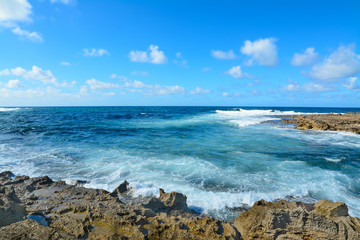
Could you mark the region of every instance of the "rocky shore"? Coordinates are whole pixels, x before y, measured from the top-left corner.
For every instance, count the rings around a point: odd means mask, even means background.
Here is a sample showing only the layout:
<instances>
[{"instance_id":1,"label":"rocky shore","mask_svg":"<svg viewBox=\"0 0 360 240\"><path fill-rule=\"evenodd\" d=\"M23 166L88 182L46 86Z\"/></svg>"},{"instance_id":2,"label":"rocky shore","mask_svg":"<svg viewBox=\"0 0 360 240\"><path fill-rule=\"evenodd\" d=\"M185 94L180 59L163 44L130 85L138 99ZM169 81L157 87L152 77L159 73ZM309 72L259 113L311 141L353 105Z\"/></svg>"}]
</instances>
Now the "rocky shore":
<instances>
[{"instance_id":1,"label":"rocky shore","mask_svg":"<svg viewBox=\"0 0 360 240\"><path fill-rule=\"evenodd\" d=\"M113 192L97 189L84 188L80 180L71 185L67 184L63 181L54 181L47 176L43 177L30 178L26 176L15 176L9 171L0 173L0 239L39 239L43 240L68 239L360 239L360 219L349 216L347 206L343 203L338 202L320 201L314 204L307 204L300 202L289 202L285 201L267 202L263 200L256 202L250 210L241 213L233 223L224 222L205 216L197 214L188 208L185 195L175 192L167 193L160 189L160 197L142 198L132 198L126 181L118 186Z\"/></svg>"},{"instance_id":2,"label":"rocky shore","mask_svg":"<svg viewBox=\"0 0 360 240\"><path fill-rule=\"evenodd\" d=\"M301 115L283 116L282 123L292 123L296 124L296 128L302 130L312 129L316 130L339 131L343 131L355 133L360 135L360 113L347 113L343 114L319 114Z\"/></svg>"}]
</instances>

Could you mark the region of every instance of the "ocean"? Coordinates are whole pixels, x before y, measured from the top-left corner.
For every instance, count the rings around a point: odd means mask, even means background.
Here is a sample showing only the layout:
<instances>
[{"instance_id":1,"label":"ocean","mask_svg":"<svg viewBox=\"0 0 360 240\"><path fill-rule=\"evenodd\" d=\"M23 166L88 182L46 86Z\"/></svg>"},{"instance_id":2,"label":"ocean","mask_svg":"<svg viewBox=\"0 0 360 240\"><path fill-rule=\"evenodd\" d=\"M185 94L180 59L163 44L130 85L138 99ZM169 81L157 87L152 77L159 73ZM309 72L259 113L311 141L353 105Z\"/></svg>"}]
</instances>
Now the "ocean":
<instances>
[{"instance_id":1,"label":"ocean","mask_svg":"<svg viewBox=\"0 0 360 240\"><path fill-rule=\"evenodd\" d=\"M47 175L55 180L87 180L86 187L102 188L111 191L126 179L134 190L134 196L157 196L161 187L167 192L176 191L186 194L189 207L199 212L224 220L233 220L239 212L249 207L256 201L263 199L270 201L282 199L294 201L314 202L322 199L345 202L348 206L352 216L360 217L360 136L352 133L308 130L302 131L294 129L292 124L281 124L277 115L309 113L329 113L360 112L360 108L309 108L253 107L25 107L23 108L0 108L0 171L10 170L17 175L41 176Z\"/></svg>"}]
</instances>

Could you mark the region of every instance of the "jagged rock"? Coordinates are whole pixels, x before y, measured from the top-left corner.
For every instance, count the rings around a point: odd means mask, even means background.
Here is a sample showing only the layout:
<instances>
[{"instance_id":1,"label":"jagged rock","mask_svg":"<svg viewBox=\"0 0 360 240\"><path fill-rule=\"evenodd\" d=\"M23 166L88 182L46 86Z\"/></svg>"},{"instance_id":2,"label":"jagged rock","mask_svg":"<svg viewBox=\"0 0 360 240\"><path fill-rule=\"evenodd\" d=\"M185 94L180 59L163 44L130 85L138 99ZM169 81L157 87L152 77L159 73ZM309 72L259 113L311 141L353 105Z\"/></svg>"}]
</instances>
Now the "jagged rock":
<instances>
[{"instance_id":1,"label":"jagged rock","mask_svg":"<svg viewBox=\"0 0 360 240\"><path fill-rule=\"evenodd\" d=\"M350 239L358 239L360 231L360 219L349 217L346 205L342 203L334 203L327 201L321 201L315 204L308 204L282 201L274 203L259 201L249 210L239 215L235 222L235 227L228 223L221 222L210 217L204 217L190 211L187 207L185 195L176 192L166 193L160 188L160 198L144 198L138 197L134 204L125 204L105 190L87 188L80 186L68 185L61 181L53 182L49 177L31 178L24 176L15 179L10 172L0 174L6 185L0 185L0 221L3 226L0 229L0 239L37 239L41 240L58 239L196 239L307 239ZM25 216L43 223L46 227L33 220L23 220Z\"/></svg>"},{"instance_id":2,"label":"jagged rock","mask_svg":"<svg viewBox=\"0 0 360 240\"><path fill-rule=\"evenodd\" d=\"M187 209L187 202L186 204L187 199L186 195L177 192L165 193L165 191L164 190L160 188L159 190L160 192L160 201L162 201L165 206L173 210L182 210Z\"/></svg>"},{"instance_id":3,"label":"jagged rock","mask_svg":"<svg viewBox=\"0 0 360 240\"><path fill-rule=\"evenodd\" d=\"M15 176L14 175L11 171L3 171L5 172L1 172L0 175L0 184L2 184L2 186L5 182L10 181L11 181L11 178Z\"/></svg>"},{"instance_id":4,"label":"jagged rock","mask_svg":"<svg viewBox=\"0 0 360 240\"><path fill-rule=\"evenodd\" d=\"M234 225L239 231L244 239L325 239L360 239L360 222L358 218L353 218L348 216L346 204L342 203L335 203L327 201L320 201L314 204L306 204L299 202L294 202L280 201L272 203L262 200L255 203L251 209L240 214L236 219Z\"/></svg>"},{"instance_id":5,"label":"jagged rock","mask_svg":"<svg viewBox=\"0 0 360 240\"><path fill-rule=\"evenodd\" d=\"M143 206L143 207L151 209L155 211L160 211L165 209L166 208L164 204L160 199L153 197L149 199L147 203L141 205Z\"/></svg>"},{"instance_id":6,"label":"jagged rock","mask_svg":"<svg viewBox=\"0 0 360 240\"><path fill-rule=\"evenodd\" d=\"M116 188L114 190L111 194L112 196L116 197L120 194L122 194L128 191L128 186L129 184L126 180L122 183Z\"/></svg>"}]
</instances>

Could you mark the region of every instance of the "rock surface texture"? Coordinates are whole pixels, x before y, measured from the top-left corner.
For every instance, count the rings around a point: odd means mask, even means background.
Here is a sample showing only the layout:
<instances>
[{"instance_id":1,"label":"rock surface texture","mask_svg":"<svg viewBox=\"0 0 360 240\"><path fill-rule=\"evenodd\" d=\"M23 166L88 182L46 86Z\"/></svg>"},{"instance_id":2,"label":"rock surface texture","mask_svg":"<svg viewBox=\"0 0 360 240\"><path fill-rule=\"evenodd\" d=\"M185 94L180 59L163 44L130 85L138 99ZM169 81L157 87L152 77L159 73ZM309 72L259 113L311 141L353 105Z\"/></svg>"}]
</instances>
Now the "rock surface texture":
<instances>
[{"instance_id":1,"label":"rock surface texture","mask_svg":"<svg viewBox=\"0 0 360 240\"><path fill-rule=\"evenodd\" d=\"M292 119L283 119L282 122L287 123L292 123L296 124L296 128L302 130L312 129L317 130L340 131L352 132L353 133L360 134L360 113L347 113L343 114L316 114L306 115L284 116L280 117L290 118Z\"/></svg>"},{"instance_id":2,"label":"rock surface texture","mask_svg":"<svg viewBox=\"0 0 360 240\"><path fill-rule=\"evenodd\" d=\"M256 202L251 209L240 214L234 224L224 222L205 216L201 216L193 212L188 208L185 195L175 192L167 193L160 188L160 198L132 198L126 181L112 193L99 189L86 188L80 185L69 185L62 181L54 182L48 177L30 178L26 176L15 177L11 172L2 172L0 176L0 239L39 239L43 240L52 239L178 239L222 239L226 240L235 239L360 239L360 219L348 216L347 206L342 203L334 203L326 201L321 201L315 204L309 204L281 201L273 203L262 201Z\"/></svg>"},{"instance_id":3,"label":"rock surface texture","mask_svg":"<svg viewBox=\"0 0 360 240\"><path fill-rule=\"evenodd\" d=\"M349 216L347 207L344 203L322 200L314 204L307 204L300 202L288 202L283 200L276 202L267 202L262 200L255 203L251 209L240 214L236 219L234 225L242 234L243 239L300 239L317 239L321 240L330 239L337 239L341 240L354 239L360 239L360 219Z\"/></svg>"}]
</instances>

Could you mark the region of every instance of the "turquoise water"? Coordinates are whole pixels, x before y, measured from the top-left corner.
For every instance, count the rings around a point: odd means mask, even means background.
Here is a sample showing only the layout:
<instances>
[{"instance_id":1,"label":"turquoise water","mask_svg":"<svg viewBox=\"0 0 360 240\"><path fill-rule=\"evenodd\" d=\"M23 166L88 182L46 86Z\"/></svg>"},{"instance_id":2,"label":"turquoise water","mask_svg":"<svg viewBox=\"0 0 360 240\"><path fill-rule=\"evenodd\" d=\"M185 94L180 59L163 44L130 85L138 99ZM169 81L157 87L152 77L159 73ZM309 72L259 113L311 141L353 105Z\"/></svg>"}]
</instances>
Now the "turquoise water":
<instances>
[{"instance_id":1,"label":"turquoise water","mask_svg":"<svg viewBox=\"0 0 360 240\"><path fill-rule=\"evenodd\" d=\"M82 179L90 182L87 186L112 190L126 178L135 190L133 195L158 195L158 188L163 188L167 191L178 191L187 195L190 207L203 213L223 219L233 219L241 208L250 206L259 199L271 200L284 199L312 202L322 199L346 202L353 216L360 216L360 135L340 132L302 131L294 129L292 125L275 122L268 124L259 124L268 120L279 120L278 114L318 113L335 112L360 112L360 109L328 108L284 108L192 107L68 107L30 108L0 108L0 171L10 170L19 175L41 176L47 175L54 179Z\"/></svg>"}]
</instances>

